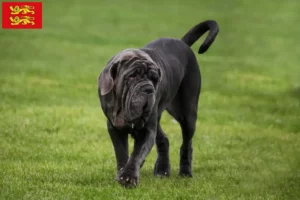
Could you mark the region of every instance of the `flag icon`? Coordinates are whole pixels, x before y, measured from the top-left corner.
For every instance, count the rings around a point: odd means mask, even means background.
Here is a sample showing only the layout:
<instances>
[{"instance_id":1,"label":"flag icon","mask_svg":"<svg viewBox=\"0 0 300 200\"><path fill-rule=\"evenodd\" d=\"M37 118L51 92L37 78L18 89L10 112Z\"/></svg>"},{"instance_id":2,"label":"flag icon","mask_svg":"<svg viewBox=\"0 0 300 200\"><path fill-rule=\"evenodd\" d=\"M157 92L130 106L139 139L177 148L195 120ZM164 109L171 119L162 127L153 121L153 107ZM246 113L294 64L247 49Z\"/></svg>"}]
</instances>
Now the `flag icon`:
<instances>
[{"instance_id":1,"label":"flag icon","mask_svg":"<svg viewBox=\"0 0 300 200\"><path fill-rule=\"evenodd\" d=\"M5 29L41 29L42 27L42 2L2 2L2 28Z\"/></svg>"}]
</instances>

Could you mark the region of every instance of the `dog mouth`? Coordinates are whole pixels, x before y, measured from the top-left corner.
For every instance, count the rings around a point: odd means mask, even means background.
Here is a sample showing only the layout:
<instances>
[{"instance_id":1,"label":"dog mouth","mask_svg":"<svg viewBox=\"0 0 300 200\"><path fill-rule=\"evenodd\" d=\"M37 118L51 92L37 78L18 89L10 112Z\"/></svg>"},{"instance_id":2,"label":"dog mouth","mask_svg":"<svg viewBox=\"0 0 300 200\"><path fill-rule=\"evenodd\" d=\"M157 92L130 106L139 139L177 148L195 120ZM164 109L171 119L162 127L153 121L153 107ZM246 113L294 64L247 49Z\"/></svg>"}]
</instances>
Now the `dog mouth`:
<instances>
[{"instance_id":1,"label":"dog mouth","mask_svg":"<svg viewBox=\"0 0 300 200\"><path fill-rule=\"evenodd\" d=\"M133 130L138 129L142 129L145 125L145 119L144 121L143 117L137 119L130 121L132 122L127 122L128 126Z\"/></svg>"}]
</instances>

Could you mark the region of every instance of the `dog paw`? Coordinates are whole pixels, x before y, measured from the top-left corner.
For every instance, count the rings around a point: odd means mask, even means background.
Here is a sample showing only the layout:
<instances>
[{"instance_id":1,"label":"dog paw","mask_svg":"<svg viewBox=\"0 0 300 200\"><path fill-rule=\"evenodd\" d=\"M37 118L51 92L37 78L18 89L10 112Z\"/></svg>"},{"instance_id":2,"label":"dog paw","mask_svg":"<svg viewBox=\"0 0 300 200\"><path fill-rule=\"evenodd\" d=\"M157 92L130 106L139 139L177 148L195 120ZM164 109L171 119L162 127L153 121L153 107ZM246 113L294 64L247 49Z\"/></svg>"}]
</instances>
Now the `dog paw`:
<instances>
[{"instance_id":1,"label":"dog paw","mask_svg":"<svg viewBox=\"0 0 300 200\"><path fill-rule=\"evenodd\" d=\"M166 162L160 161L162 160L157 160L154 167L154 175L161 178L170 176L171 168L171 167L168 161Z\"/></svg>"},{"instance_id":2,"label":"dog paw","mask_svg":"<svg viewBox=\"0 0 300 200\"><path fill-rule=\"evenodd\" d=\"M118 173L116 179L120 185L126 188L135 188L138 184L139 178L136 172L129 170L128 170L121 168Z\"/></svg>"}]
</instances>

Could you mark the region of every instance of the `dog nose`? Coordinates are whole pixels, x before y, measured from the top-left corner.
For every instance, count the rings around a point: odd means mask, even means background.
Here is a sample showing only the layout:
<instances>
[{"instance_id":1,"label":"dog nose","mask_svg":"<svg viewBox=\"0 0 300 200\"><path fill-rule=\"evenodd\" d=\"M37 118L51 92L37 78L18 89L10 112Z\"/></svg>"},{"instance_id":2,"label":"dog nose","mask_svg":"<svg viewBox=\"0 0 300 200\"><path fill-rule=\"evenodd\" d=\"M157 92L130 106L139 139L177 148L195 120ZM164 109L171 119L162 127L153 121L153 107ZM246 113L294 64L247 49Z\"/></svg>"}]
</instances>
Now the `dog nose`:
<instances>
[{"instance_id":1,"label":"dog nose","mask_svg":"<svg viewBox=\"0 0 300 200\"><path fill-rule=\"evenodd\" d=\"M143 88L142 91L144 93L148 95L154 93L154 91L152 87L151 86L147 86Z\"/></svg>"}]
</instances>

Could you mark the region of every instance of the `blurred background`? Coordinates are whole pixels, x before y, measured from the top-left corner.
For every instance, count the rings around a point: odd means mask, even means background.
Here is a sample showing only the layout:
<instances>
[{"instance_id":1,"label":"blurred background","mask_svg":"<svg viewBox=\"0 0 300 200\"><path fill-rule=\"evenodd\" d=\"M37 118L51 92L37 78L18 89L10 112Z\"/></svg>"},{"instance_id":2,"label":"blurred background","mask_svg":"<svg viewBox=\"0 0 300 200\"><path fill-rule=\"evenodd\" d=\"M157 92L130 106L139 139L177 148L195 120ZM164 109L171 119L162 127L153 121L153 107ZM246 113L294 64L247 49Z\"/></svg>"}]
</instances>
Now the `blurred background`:
<instances>
[{"instance_id":1,"label":"blurred background","mask_svg":"<svg viewBox=\"0 0 300 200\"><path fill-rule=\"evenodd\" d=\"M114 198L117 193L127 198L136 197L147 199L168 197L171 192L177 198L217 198L228 199L236 197L258 199L299 199L300 168L300 47L299 42L300 2L296 0L279 1L255 0L208 1L190 0L185 1L157 0L148 1L128 0L85 0L43 0L43 28L39 30L0 30L0 178L0 197L7 199L50 197L65 198L88 198L92 195L105 198ZM217 20L220 32L210 49L204 55L196 55L201 69L203 80L194 145L194 178L190 181L177 179L181 135L179 125L166 112L162 119L162 127L169 137L173 179L160 181L151 176L156 156L155 147L151 152L142 170L141 190L130 192L122 191L113 181L115 173L115 161L113 149L106 129L105 118L100 107L97 92L97 77L109 59L118 52L126 48L140 48L158 37L169 37L180 38L193 26L207 19ZM195 54L206 35L192 46ZM155 191L161 187L167 187L158 195ZM182 186L182 191L174 189Z\"/></svg>"}]
</instances>

